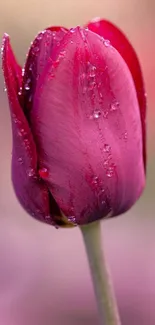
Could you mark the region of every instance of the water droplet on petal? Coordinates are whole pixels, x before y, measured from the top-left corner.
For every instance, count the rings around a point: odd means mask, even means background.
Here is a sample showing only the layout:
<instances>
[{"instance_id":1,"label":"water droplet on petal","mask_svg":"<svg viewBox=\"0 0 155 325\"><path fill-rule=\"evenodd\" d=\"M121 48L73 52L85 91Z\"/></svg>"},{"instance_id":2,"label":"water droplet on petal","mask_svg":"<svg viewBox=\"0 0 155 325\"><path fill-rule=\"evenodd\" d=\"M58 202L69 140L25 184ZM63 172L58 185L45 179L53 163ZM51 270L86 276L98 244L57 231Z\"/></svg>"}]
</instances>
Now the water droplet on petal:
<instances>
[{"instance_id":1,"label":"water droplet on petal","mask_svg":"<svg viewBox=\"0 0 155 325\"><path fill-rule=\"evenodd\" d=\"M105 162L103 163L105 167L108 166L109 162L109 160L107 159L103 161Z\"/></svg>"},{"instance_id":2,"label":"water droplet on petal","mask_svg":"<svg viewBox=\"0 0 155 325\"><path fill-rule=\"evenodd\" d=\"M110 165L106 171L106 173L107 177L111 178L114 174L115 169L115 165L111 165L111 167Z\"/></svg>"},{"instance_id":3,"label":"water droplet on petal","mask_svg":"<svg viewBox=\"0 0 155 325\"><path fill-rule=\"evenodd\" d=\"M28 78L25 84L25 87L24 85L25 90L29 90L30 89L30 85L29 85L31 81L32 80Z\"/></svg>"},{"instance_id":4,"label":"water droplet on petal","mask_svg":"<svg viewBox=\"0 0 155 325\"><path fill-rule=\"evenodd\" d=\"M33 168L31 168L28 172L28 176L31 177L33 177L35 174L35 172Z\"/></svg>"},{"instance_id":5,"label":"water droplet on petal","mask_svg":"<svg viewBox=\"0 0 155 325\"><path fill-rule=\"evenodd\" d=\"M111 150L111 149L110 145L106 144L104 146L104 152L105 152L109 153Z\"/></svg>"},{"instance_id":6,"label":"water droplet on petal","mask_svg":"<svg viewBox=\"0 0 155 325\"><path fill-rule=\"evenodd\" d=\"M39 47L37 46L33 46L33 54L37 54L39 51Z\"/></svg>"},{"instance_id":7,"label":"water droplet on petal","mask_svg":"<svg viewBox=\"0 0 155 325\"><path fill-rule=\"evenodd\" d=\"M94 78L96 75L96 67L93 65L89 63L88 62L89 66L89 70L88 74L89 72L89 77Z\"/></svg>"},{"instance_id":8,"label":"water droplet on petal","mask_svg":"<svg viewBox=\"0 0 155 325\"><path fill-rule=\"evenodd\" d=\"M18 133L20 137L21 136L27 135L26 134L25 129L23 128L21 128Z\"/></svg>"},{"instance_id":9,"label":"water droplet on petal","mask_svg":"<svg viewBox=\"0 0 155 325\"><path fill-rule=\"evenodd\" d=\"M108 110L104 110L106 111L103 111L103 117L106 118L108 117Z\"/></svg>"},{"instance_id":10,"label":"water droplet on petal","mask_svg":"<svg viewBox=\"0 0 155 325\"><path fill-rule=\"evenodd\" d=\"M23 67L22 72L22 76L24 76L25 70Z\"/></svg>"},{"instance_id":11,"label":"water droplet on petal","mask_svg":"<svg viewBox=\"0 0 155 325\"><path fill-rule=\"evenodd\" d=\"M98 183L98 177L96 176L94 176L92 180L92 184L95 185L99 184Z\"/></svg>"},{"instance_id":12,"label":"water droplet on petal","mask_svg":"<svg viewBox=\"0 0 155 325\"><path fill-rule=\"evenodd\" d=\"M96 85L96 82L97 81L93 80L89 82L88 89L89 91L94 89Z\"/></svg>"},{"instance_id":13,"label":"water droplet on petal","mask_svg":"<svg viewBox=\"0 0 155 325\"><path fill-rule=\"evenodd\" d=\"M22 88L21 86L18 92L18 95L21 96L22 92Z\"/></svg>"},{"instance_id":14,"label":"water droplet on petal","mask_svg":"<svg viewBox=\"0 0 155 325\"><path fill-rule=\"evenodd\" d=\"M33 67L32 69L32 65L29 66L29 71L32 71Z\"/></svg>"},{"instance_id":15,"label":"water droplet on petal","mask_svg":"<svg viewBox=\"0 0 155 325\"><path fill-rule=\"evenodd\" d=\"M28 139L24 139L24 144L27 149L28 149L30 144ZM25 134L26 136L26 131Z\"/></svg>"},{"instance_id":16,"label":"water droplet on petal","mask_svg":"<svg viewBox=\"0 0 155 325\"><path fill-rule=\"evenodd\" d=\"M49 170L45 167L44 167L40 169L39 170L39 176L42 178L47 178L49 174L48 171Z\"/></svg>"},{"instance_id":17,"label":"water droplet on petal","mask_svg":"<svg viewBox=\"0 0 155 325\"><path fill-rule=\"evenodd\" d=\"M18 161L21 165L23 163L23 159L24 158L20 157L19 156Z\"/></svg>"},{"instance_id":18,"label":"water droplet on petal","mask_svg":"<svg viewBox=\"0 0 155 325\"><path fill-rule=\"evenodd\" d=\"M7 92L7 89L5 85L4 87L4 91Z\"/></svg>"},{"instance_id":19,"label":"water droplet on petal","mask_svg":"<svg viewBox=\"0 0 155 325\"><path fill-rule=\"evenodd\" d=\"M111 112L112 111L116 111L119 107L119 103L117 102L115 102L111 104L110 107Z\"/></svg>"},{"instance_id":20,"label":"water droplet on petal","mask_svg":"<svg viewBox=\"0 0 155 325\"><path fill-rule=\"evenodd\" d=\"M127 131L126 131L123 136L123 137L126 141L128 139L128 135Z\"/></svg>"},{"instance_id":21,"label":"water droplet on petal","mask_svg":"<svg viewBox=\"0 0 155 325\"><path fill-rule=\"evenodd\" d=\"M109 47L111 44L109 40L105 40L104 38L104 45L107 47Z\"/></svg>"},{"instance_id":22,"label":"water droplet on petal","mask_svg":"<svg viewBox=\"0 0 155 325\"><path fill-rule=\"evenodd\" d=\"M98 119L101 115L101 112L99 110L95 110L93 113L93 117L94 119Z\"/></svg>"},{"instance_id":23,"label":"water droplet on petal","mask_svg":"<svg viewBox=\"0 0 155 325\"><path fill-rule=\"evenodd\" d=\"M76 220L75 216L70 216L66 218L68 219L68 221L73 223L76 224Z\"/></svg>"}]
</instances>

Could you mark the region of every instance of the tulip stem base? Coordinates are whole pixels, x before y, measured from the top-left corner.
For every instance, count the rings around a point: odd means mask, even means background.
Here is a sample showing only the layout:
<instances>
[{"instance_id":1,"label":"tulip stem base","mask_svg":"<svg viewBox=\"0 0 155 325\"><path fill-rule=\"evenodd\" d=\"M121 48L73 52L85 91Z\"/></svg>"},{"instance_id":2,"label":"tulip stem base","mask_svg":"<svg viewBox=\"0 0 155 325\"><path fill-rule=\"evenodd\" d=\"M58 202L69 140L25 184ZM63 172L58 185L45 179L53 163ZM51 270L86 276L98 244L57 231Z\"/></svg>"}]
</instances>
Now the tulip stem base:
<instances>
[{"instance_id":1,"label":"tulip stem base","mask_svg":"<svg viewBox=\"0 0 155 325\"><path fill-rule=\"evenodd\" d=\"M83 237L86 251L88 259L95 292L101 323L103 325L121 325L119 315L115 298L111 281L104 252L103 253L101 238L101 225L100 220L87 225L80 227Z\"/></svg>"}]
</instances>

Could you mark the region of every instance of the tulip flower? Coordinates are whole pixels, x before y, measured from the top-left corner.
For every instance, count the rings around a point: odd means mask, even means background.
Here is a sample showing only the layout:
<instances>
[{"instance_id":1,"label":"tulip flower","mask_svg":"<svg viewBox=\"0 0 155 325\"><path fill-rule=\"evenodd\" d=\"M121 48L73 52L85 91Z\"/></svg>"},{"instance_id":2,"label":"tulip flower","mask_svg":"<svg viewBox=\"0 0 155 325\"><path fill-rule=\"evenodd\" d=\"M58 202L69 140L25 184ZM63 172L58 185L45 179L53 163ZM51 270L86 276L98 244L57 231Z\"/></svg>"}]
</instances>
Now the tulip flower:
<instances>
[{"instance_id":1,"label":"tulip flower","mask_svg":"<svg viewBox=\"0 0 155 325\"><path fill-rule=\"evenodd\" d=\"M6 87L9 101L12 124L13 143L12 160L12 179L17 198L28 213L38 219L56 226L65 226L84 225L103 218L116 216L128 210L137 200L141 194L145 183L145 121L146 101L140 65L135 52L127 39L119 29L107 21L102 20L93 21L84 27L77 27L69 30L61 27L48 28L39 33L31 45L26 61L24 69L20 67L15 58L9 40L9 36L5 34L2 49L2 61Z\"/></svg>"},{"instance_id":2,"label":"tulip flower","mask_svg":"<svg viewBox=\"0 0 155 325\"><path fill-rule=\"evenodd\" d=\"M126 211L134 204L141 194L145 183L145 167L146 163L145 144L145 128L146 100L141 71L138 59L134 50L122 32L109 22L96 19L83 28L78 27L68 30L61 27L53 27L46 29L37 35L29 50L24 69L18 65L10 45L8 35L4 36L2 51L2 62L11 115L13 139L12 166L12 180L17 197L24 208L33 216L38 219L56 226L80 226L83 236L89 263L101 320L102 324L113 325L120 325L120 318L107 270L105 258L102 253L100 219L116 216Z\"/></svg>"}]
</instances>

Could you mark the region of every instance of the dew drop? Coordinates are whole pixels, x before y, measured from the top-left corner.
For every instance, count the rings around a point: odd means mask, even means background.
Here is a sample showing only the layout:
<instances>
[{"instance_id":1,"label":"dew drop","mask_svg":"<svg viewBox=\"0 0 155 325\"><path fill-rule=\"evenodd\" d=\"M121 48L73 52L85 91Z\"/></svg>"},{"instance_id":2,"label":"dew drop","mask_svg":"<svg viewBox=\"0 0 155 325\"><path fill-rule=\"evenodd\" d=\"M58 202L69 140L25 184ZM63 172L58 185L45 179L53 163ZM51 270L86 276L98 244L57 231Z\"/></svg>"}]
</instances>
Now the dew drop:
<instances>
[{"instance_id":1,"label":"dew drop","mask_svg":"<svg viewBox=\"0 0 155 325\"><path fill-rule=\"evenodd\" d=\"M49 174L47 169L48 168L44 167L40 169L39 170L39 176L42 178L47 178Z\"/></svg>"},{"instance_id":2,"label":"dew drop","mask_svg":"<svg viewBox=\"0 0 155 325\"><path fill-rule=\"evenodd\" d=\"M19 156L18 161L21 165L23 163L23 159L24 158L20 157Z\"/></svg>"},{"instance_id":3,"label":"dew drop","mask_svg":"<svg viewBox=\"0 0 155 325\"><path fill-rule=\"evenodd\" d=\"M28 149L30 144L28 139L24 139L24 144L27 149ZM25 134L26 136L26 131Z\"/></svg>"},{"instance_id":4,"label":"dew drop","mask_svg":"<svg viewBox=\"0 0 155 325\"><path fill-rule=\"evenodd\" d=\"M53 39L55 39L56 35L56 33L54 32L51 34L53 35Z\"/></svg>"},{"instance_id":5,"label":"dew drop","mask_svg":"<svg viewBox=\"0 0 155 325\"><path fill-rule=\"evenodd\" d=\"M25 90L29 90L30 88L27 84L25 87Z\"/></svg>"},{"instance_id":6,"label":"dew drop","mask_svg":"<svg viewBox=\"0 0 155 325\"><path fill-rule=\"evenodd\" d=\"M33 53L36 54L39 52L39 47L37 46L33 46Z\"/></svg>"},{"instance_id":7,"label":"dew drop","mask_svg":"<svg viewBox=\"0 0 155 325\"><path fill-rule=\"evenodd\" d=\"M104 152L105 152L109 153L111 150L111 149L110 145L106 144L104 146Z\"/></svg>"},{"instance_id":8,"label":"dew drop","mask_svg":"<svg viewBox=\"0 0 155 325\"><path fill-rule=\"evenodd\" d=\"M93 117L94 119L98 119L101 115L101 112L99 110L95 110L93 113Z\"/></svg>"},{"instance_id":9,"label":"dew drop","mask_svg":"<svg viewBox=\"0 0 155 325\"><path fill-rule=\"evenodd\" d=\"M70 43L71 44L75 43L71 40Z\"/></svg>"},{"instance_id":10,"label":"dew drop","mask_svg":"<svg viewBox=\"0 0 155 325\"><path fill-rule=\"evenodd\" d=\"M128 139L128 135L127 130L124 134L124 136L123 136L126 141Z\"/></svg>"},{"instance_id":11,"label":"dew drop","mask_svg":"<svg viewBox=\"0 0 155 325\"><path fill-rule=\"evenodd\" d=\"M96 75L96 67L93 65L89 63L89 72L88 73L90 78L94 78Z\"/></svg>"},{"instance_id":12,"label":"dew drop","mask_svg":"<svg viewBox=\"0 0 155 325\"><path fill-rule=\"evenodd\" d=\"M66 54L66 51L64 50L65 51L61 51L58 58L61 59L59 58L64 58Z\"/></svg>"},{"instance_id":13,"label":"dew drop","mask_svg":"<svg viewBox=\"0 0 155 325\"><path fill-rule=\"evenodd\" d=\"M30 85L31 79L28 78L26 82L24 88L26 89L24 90L29 90L30 88L29 83Z\"/></svg>"},{"instance_id":14,"label":"dew drop","mask_svg":"<svg viewBox=\"0 0 155 325\"><path fill-rule=\"evenodd\" d=\"M109 40L105 40L104 38L104 45L107 47L109 47L111 44Z\"/></svg>"},{"instance_id":15,"label":"dew drop","mask_svg":"<svg viewBox=\"0 0 155 325\"><path fill-rule=\"evenodd\" d=\"M111 166L110 165L106 171L106 173L107 177L111 178L114 174L115 167L116 166L112 165Z\"/></svg>"},{"instance_id":16,"label":"dew drop","mask_svg":"<svg viewBox=\"0 0 155 325\"><path fill-rule=\"evenodd\" d=\"M110 107L111 112L112 111L116 111L119 107L119 103L117 102L115 102L111 104Z\"/></svg>"},{"instance_id":17,"label":"dew drop","mask_svg":"<svg viewBox=\"0 0 155 325\"><path fill-rule=\"evenodd\" d=\"M29 71L32 71L33 67L32 69L32 65L29 66Z\"/></svg>"},{"instance_id":18,"label":"dew drop","mask_svg":"<svg viewBox=\"0 0 155 325\"><path fill-rule=\"evenodd\" d=\"M26 135L25 129L23 128L22 127L18 133L20 137L21 135L21 137L25 135Z\"/></svg>"},{"instance_id":19,"label":"dew drop","mask_svg":"<svg viewBox=\"0 0 155 325\"><path fill-rule=\"evenodd\" d=\"M22 76L24 76L25 70L23 67L22 72Z\"/></svg>"},{"instance_id":20,"label":"dew drop","mask_svg":"<svg viewBox=\"0 0 155 325\"><path fill-rule=\"evenodd\" d=\"M103 189L101 189L98 194L97 198L98 200L98 204L99 208L104 208L102 207L106 204L105 199L105 190Z\"/></svg>"},{"instance_id":21,"label":"dew drop","mask_svg":"<svg viewBox=\"0 0 155 325\"><path fill-rule=\"evenodd\" d=\"M88 90L90 91L94 89L96 85L96 82L93 80L89 82Z\"/></svg>"},{"instance_id":22,"label":"dew drop","mask_svg":"<svg viewBox=\"0 0 155 325\"><path fill-rule=\"evenodd\" d=\"M35 172L33 168L31 168L28 172L28 176L31 177L33 177L35 174Z\"/></svg>"},{"instance_id":23,"label":"dew drop","mask_svg":"<svg viewBox=\"0 0 155 325\"><path fill-rule=\"evenodd\" d=\"M108 110L104 110L106 111L103 111L103 117L106 118L108 117Z\"/></svg>"},{"instance_id":24,"label":"dew drop","mask_svg":"<svg viewBox=\"0 0 155 325\"><path fill-rule=\"evenodd\" d=\"M76 220L75 216L70 216L66 218L68 219L68 221L73 223L76 224Z\"/></svg>"},{"instance_id":25,"label":"dew drop","mask_svg":"<svg viewBox=\"0 0 155 325\"><path fill-rule=\"evenodd\" d=\"M22 92L22 88L21 86L18 92L18 95L21 96Z\"/></svg>"},{"instance_id":26,"label":"dew drop","mask_svg":"<svg viewBox=\"0 0 155 325\"><path fill-rule=\"evenodd\" d=\"M94 176L92 180L92 184L95 185L99 184L98 183L98 177L96 176Z\"/></svg>"},{"instance_id":27,"label":"dew drop","mask_svg":"<svg viewBox=\"0 0 155 325\"><path fill-rule=\"evenodd\" d=\"M75 31L75 28L71 28L70 31L72 33L76 32Z\"/></svg>"},{"instance_id":28,"label":"dew drop","mask_svg":"<svg viewBox=\"0 0 155 325\"><path fill-rule=\"evenodd\" d=\"M3 56L4 49L4 45L2 43L1 50L1 56Z\"/></svg>"},{"instance_id":29,"label":"dew drop","mask_svg":"<svg viewBox=\"0 0 155 325\"><path fill-rule=\"evenodd\" d=\"M4 91L7 92L7 89L5 85L4 87Z\"/></svg>"},{"instance_id":30,"label":"dew drop","mask_svg":"<svg viewBox=\"0 0 155 325\"><path fill-rule=\"evenodd\" d=\"M103 163L105 167L108 166L109 162L109 160L107 159L103 161L105 162Z\"/></svg>"}]
</instances>

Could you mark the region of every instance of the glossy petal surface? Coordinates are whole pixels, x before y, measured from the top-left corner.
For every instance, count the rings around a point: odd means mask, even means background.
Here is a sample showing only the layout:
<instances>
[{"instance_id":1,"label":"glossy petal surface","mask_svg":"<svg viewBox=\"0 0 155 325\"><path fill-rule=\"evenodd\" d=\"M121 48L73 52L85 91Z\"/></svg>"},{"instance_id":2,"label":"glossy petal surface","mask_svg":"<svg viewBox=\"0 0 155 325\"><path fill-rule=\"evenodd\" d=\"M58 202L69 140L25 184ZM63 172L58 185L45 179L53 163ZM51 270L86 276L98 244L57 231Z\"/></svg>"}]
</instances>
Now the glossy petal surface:
<instances>
[{"instance_id":1,"label":"glossy petal surface","mask_svg":"<svg viewBox=\"0 0 155 325\"><path fill-rule=\"evenodd\" d=\"M88 24L87 27L92 31L105 38L105 39L110 41L111 43L117 50L121 55L127 64L129 68L133 78L135 84L140 110L143 138L143 147L144 165L146 165L146 97L141 69L138 58L134 49L124 34L114 25L112 23L105 20L96 19Z\"/></svg>"},{"instance_id":2,"label":"glossy petal surface","mask_svg":"<svg viewBox=\"0 0 155 325\"><path fill-rule=\"evenodd\" d=\"M106 44L98 35L80 28L70 30L64 38L58 50L54 55L54 65L49 62L38 82L34 100L34 104L30 114L30 121L37 148L40 167L48 169L48 177L46 181L51 192L62 210L70 219L75 217L77 224L84 224L106 216L110 213L112 215L117 215L129 209L138 198L144 185L144 173L142 153L142 135L139 108L134 83L127 66L118 52L112 47Z\"/></svg>"},{"instance_id":3,"label":"glossy petal surface","mask_svg":"<svg viewBox=\"0 0 155 325\"><path fill-rule=\"evenodd\" d=\"M36 88L37 81L41 74L44 68L48 61L49 57L55 50L59 45L64 36L67 32L66 28L60 27L51 27L41 32L37 35L30 48L25 66L25 69L23 78L22 95L22 99L24 111L28 119L29 114L29 110L30 111L33 104L33 98Z\"/></svg>"},{"instance_id":4,"label":"glossy petal surface","mask_svg":"<svg viewBox=\"0 0 155 325\"><path fill-rule=\"evenodd\" d=\"M19 69L10 45L9 38L6 34L3 40L3 52L2 59L4 75L8 94L12 124L13 143L12 162L12 178L14 187L17 197L24 208L33 216L41 220L45 220L50 213L49 206L49 194L46 185L44 185L42 181L39 180L37 173L37 158L36 147L27 121L25 117L19 102L18 97L17 75L16 73ZM50 222L49 216L47 222Z\"/></svg>"}]
</instances>

